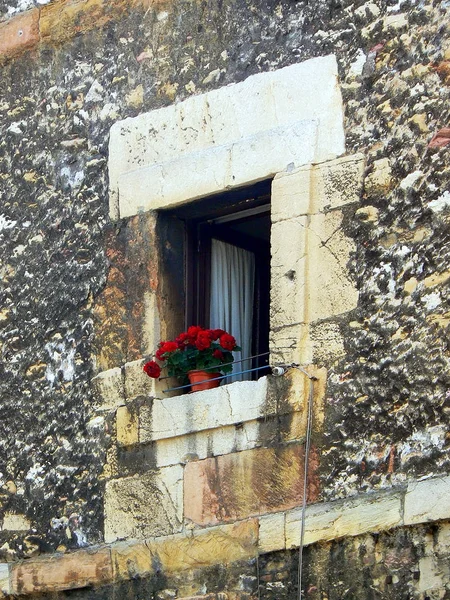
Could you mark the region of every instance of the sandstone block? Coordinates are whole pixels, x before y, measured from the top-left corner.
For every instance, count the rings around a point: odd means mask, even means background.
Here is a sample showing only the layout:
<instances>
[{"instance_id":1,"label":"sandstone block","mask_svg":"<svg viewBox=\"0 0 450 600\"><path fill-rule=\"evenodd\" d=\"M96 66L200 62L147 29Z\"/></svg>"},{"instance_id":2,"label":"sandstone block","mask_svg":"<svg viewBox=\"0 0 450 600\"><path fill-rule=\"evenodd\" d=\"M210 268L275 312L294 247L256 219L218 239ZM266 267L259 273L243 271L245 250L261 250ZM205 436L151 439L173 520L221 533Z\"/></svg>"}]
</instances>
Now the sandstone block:
<instances>
[{"instance_id":1,"label":"sandstone block","mask_svg":"<svg viewBox=\"0 0 450 600\"><path fill-rule=\"evenodd\" d=\"M97 410L102 411L107 411L116 409L119 406L125 403L124 377L121 368L117 367L100 373L91 380L101 400L101 404Z\"/></svg>"},{"instance_id":2,"label":"sandstone block","mask_svg":"<svg viewBox=\"0 0 450 600\"><path fill-rule=\"evenodd\" d=\"M200 525L208 525L235 520L267 513L279 511L297 506L302 502L304 471L304 448L297 443L285 447L273 448L261 448L188 463L185 468L184 491L184 516ZM312 453L310 461L308 499L311 503L318 495L318 481L315 474L317 467L317 455Z\"/></svg>"},{"instance_id":3,"label":"sandstone block","mask_svg":"<svg viewBox=\"0 0 450 600\"><path fill-rule=\"evenodd\" d=\"M11 568L11 593L19 595L33 594L86 587L86 586L106 584L112 580L112 569L110 548L93 548L88 550L78 551L72 554L45 556L36 559L13 564Z\"/></svg>"},{"instance_id":4,"label":"sandstone block","mask_svg":"<svg viewBox=\"0 0 450 600\"><path fill-rule=\"evenodd\" d=\"M330 540L342 537L359 535L363 533L387 530L401 524L401 494L373 494L366 497L349 500L326 503L308 506L306 512L306 527L304 543L309 544L322 540ZM301 510L296 510L286 514L286 548L299 547L301 529Z\"/></svg>"},{"instance_id":5,"label":"sandstone block","mask_svg":"<svg viewBox=\"0 0 450 600\"><path fill-rule=\"evenodd\" d=\"M424 479L426 480L410 483L408 486L405 498L404 515L404 524L408 525L441 519L446 519L450 517L450 476L445 476L441 478Z\"/></svg>"},{"instance_id":6,"label":"sandstone block","mask_svg":"<svg viewBox=\"0 0 450 600\"><path fill-rule=\"evenodd\" d=\"M111 550L111 555L114 581L134 579L138 577L146 577L152 574L154 570L149 549L146 543L139 543L135 541L129 542L122 542L112 545Z\"/></svg>"},{"instance_id":7,"label":"sandstone block","mask_svg":"<svg viewBox=\"0 0 450 600\"><path fill-rule=\"evenodd\" d=\"M267 395L267 378L263 377L256 381L237 382L217 388L171 398L155 399L152 404L151 412L147 409L142 412L147 415L145 420L141 417L140 430L140 441L145 442L171 438L201 431L216 429L225 426L257 419L268 413L266 405ZM269 407L269 411L275 412L275 407Z\"/></svg>"},{"instance_id":8,"label":"sandstone block","mask_svg":"<svg viewBox=\"0 0 450 600\"><path fill-rule=\"evenodd\" d=\"M6 563L0 563L0 598L3 598L11 594L10 579L10 566Z\"/></svg>"},{"instance_id":9,"label":"sandstone block","mask_svg":"<svg viewBox=\"0 0 450 600\"><path fill-rule=\"evenodd\" d=\"M246 184L251 184L285 170L290 163L296 166L314 161L316 145L316 123L300 121L284 127L279 127L257 133L228 145L203 149L190 153L181 153L179 157L162 164L155 164L139 170L139 176L134 170L120 175L118 184L120 188L119 207L121 218L131 216L140 212L178 205L222 191Z\"/></svg>"},{"instance_id":10,"label":"sandstone block","mask_svg":"<svg viewBox=\"0 0 450 600\"><path fill-rule=\"evenodd\" d=\"M359 201L362 188L363 176L365 163L363 154L357 154L322 163L299 168L289 172L279 173L274 179L272 187L272 220L276 221L329 210Z\"/></svg>"},{"instance_id":11,"label":"sandstone block","mask_svg":"<svg viewBox=\"0 0 450 600\"><path fill-rule=\"evenodd\" d=\"M140 211L175 205L237 185L246 184L268 177L287 167L290 162L298 166L314 160L320 161L335 157L344 152L344 140L341 97L337 81L337 70L335 56L327 56L313 59L275 71L251 76L242 82L187 99L183 102L117 123L111 129L109 166L111 193L110 204L111 214L117 217L117 202L120 202L120 217L130 216ZM152 195L142 193L143 187L153 191Z\"/></svg>"},{"instance_id":12,"label":"sandstone block","mask_svg":"<svg viewBox=\"0 0 450 600\"><path fill-rule=\"evenodd\" d=\"M199 459L226 454L236 451L248 450L260 444L259 421L253 420L241 424L237 427L233 425L225 426L215 429L158 440L154 444L156 459L156 466L160 467L188 462L188 460ZM150 422L151 415L141 411L140 420Z\"/></svg>"},{"instance_id":13,"label":"sandstone block","mask_svg":"<svg viewBox=\"0 0 450 600\"><path fill-rule=\"evenodd\" d=\"M358 300L358 293L355 285L349 276L347 266L351 253L354 249L354 242L344 234L342 227L342 215L339 210L324 214L311 215L309 229L310 233L308 249L309 259L309 287L306 291L307 321L312 322L345 313L355 308Z\"/></svg>"},{"instance_id":14,"label":"sandstone block","mask_svg":"<svg viewBox=\"0 0 450 600\"><path fill-rule=\"evenodd\" d=\"M258 547L260 552L263 553L285 549L286 545L285 536L285 512L262 516L259 519L259 538Z\"/></svg>"},{"instance_id":15,"label":"sandstone block","mask_svg":"<svg viewBox=\"0 0 450 600\"><path fill-rule=\"evenodd\" d=\"M6 512L3 518L3 523L0 530L19 531L28 531L31 527L31 522L25 516L25 515Z\"/></svg>"},{"instance_id":16,"label":"sandstone block","mask_svg":"<svg viewBox=\"0 0 450 600\"><path fill-rule=\"evenodd\" d=\"M246 559L255 556L257 551L258 525L256 520L252 519L234 524L211 528L201 531L194 530L189 537L177 535L157 540L149 541L148 545L154 562L164 573L171 573L218 564L228 564L234 561Z\"/></svg>"},{"instance_id":17,"label":"sandstone block","mask_svg":"<svg viewBox=\"0 0 450 600\"><path fill-rule=\"evenodd\" d=\"M130 446L138 443L139 439L138 416L137 412L133 411L128 406L120 406L116 412L116 423L117 443L121 446Z\"/></svg>"},{"instance_id":18,"label":"sandstone block","mask_svg":"<svg viewBox=\"0 0 450 600\"><path fill-rule=\"evenodd\" d=\"M125 397L128 399L133 399L139 396L154 396L156 392L157 381L149 377L143 372L142 368L144 364L144 360L139 360L131 362L125 364Z\"/></svg>"},{"instance_id":19,"label":"sandstone block","mask_svg":"<svg viewBox=\"0 0 450 600\"><path fill-rule=\"evenodd\" d=\"M106 485L105 498L105 541L110 542L120 539L132 538L143 539L148 537L168 535L180 531L181 527L182 501L183 492L182 467L178 465L161 469L157 472L151 471L137 476L118 479L109 481Z\"/></svg>"},{"instance_id":20,"label":"sandstone block","mask_svg":"<svg viewBox=\"0 0 450 600\"><path fill-rule=\"evenodd\" d=\"M0 62L6 59L14 56L25 50L32 48L39 43L39 9L36 8L18 15L3 23L0 23Z\"/></svg>"},{"instance_id":21,"label":"sandstone block","mask_svg":"<svg viewBox=\"0 0 450 600\"><path fill-rule=\"evenodd\" d=\"M368 195L377 195L386 191L389 190L392 185L392 171L389 160L388 158L385 158L374 161L372 172L366 177L364 185Z\"/></svg>"}]
</instances>

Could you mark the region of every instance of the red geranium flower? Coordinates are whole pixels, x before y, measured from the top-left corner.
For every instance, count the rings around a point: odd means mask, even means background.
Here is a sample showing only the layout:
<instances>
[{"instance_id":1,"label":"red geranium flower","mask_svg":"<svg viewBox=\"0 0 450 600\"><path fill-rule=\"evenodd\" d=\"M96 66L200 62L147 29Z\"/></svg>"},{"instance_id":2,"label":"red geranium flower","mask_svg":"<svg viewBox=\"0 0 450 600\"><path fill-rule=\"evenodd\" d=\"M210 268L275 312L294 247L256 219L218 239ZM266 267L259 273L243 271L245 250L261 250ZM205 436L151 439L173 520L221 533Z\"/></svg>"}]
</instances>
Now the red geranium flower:
<instances>
[{"instance_id":1,"label":"red geranium flower","mask_svg":"<svg viewBox=\"0 0 450 600\"><path fill-rule=\"evenodd\" d=\"M156 351L155 355L158 360L164 360L164 359L163 355L168 352L172 352L178 349L178 345L176 342L170 341L160 343L160 348Z\"/></svg>"},{"instance_id":2,"label":"red geranium flower","mask_svg":"<svg viewBox=\"0 0 450 600\"><path fill-rule=\"evenodd\" d=\"M211 345L211 334L209 330L203 330L198 333L195 343L196 348L201 351L202 350L208 349Z\"/></svg>"},{"instance_id":3,"label":"red geranium flower","mask_svg":"<svg viewBox=\"0 0 450 600\"><path fill-rule=\"evenodd\" d=\"M161 373L161 369L159 365L154 361L149 361L144 365L143 370L149 377L154 378L159 378Z\"/></svg>"},{"instance_id":4,"label":"red geranium flower","mask_svg":"<svg viewBox=\"0 0 450 600\"><path fill-rule=\"evenodd\" d=\"M217 349L213 351L213 357L218 359L222 360L224 359L224 355L222 351L218 349Z\"/></svg>"},{"instance_id":5,"label":"red geranium flower","mask_svg":"<svg viewBox=\"0 0 450 600\"><path fill-rule=\"evenodd\" d=\"M225 349L225 350L232 351L236 345L236 341L234 337L228 333L224 333L220 338L219 342L220 342L221 347Z\"/></svg>"},{"instance_id":6,"label":"red geranium flower","mask_svg":"<svg viewBox=\"0 0 450 600\"><path fill-rule=\"evenodd\" d=\"M175 340L178 345L179 348L183 348L187 343L188 345L188 337L189 337L187 332L183 332L185 333L181 333Z\"/></svg>"},{"instance_id":7,"label":"red geranium flower","mask_svg":"<svg viewBox=\"0 0 450 600\"><path fill-rule=\"evenodd\" d=\"M197 336L202 330L203 329L199 326L190 326L187 331L187 338L189 342L189 343L194 344L196 340Z\"/></svg>"},{"instance_id":8,"label":"red geranium flower","mask_svg":"<svg viewBox=\"0 0 450 600\"><path fill-rule=\"evenodd\" d=\"M226 333L223 329L214 329L210 331L212 332L213 338L211 339L215 340L219 339L222 335Z\"/></svg>"}]
</instances>

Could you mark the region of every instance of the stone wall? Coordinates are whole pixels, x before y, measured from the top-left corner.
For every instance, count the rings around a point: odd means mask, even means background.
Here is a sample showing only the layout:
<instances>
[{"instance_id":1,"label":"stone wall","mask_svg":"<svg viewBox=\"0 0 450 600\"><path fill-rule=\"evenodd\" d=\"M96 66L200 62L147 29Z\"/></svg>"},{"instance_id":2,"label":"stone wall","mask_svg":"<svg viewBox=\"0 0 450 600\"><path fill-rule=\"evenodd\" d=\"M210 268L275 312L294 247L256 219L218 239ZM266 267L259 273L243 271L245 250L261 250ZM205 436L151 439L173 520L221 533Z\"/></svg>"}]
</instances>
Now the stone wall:
<instances>
[{"instance_id":1,"label":"stone wall","mask_svg":"<svg viewBox=\"0 0 450 600\"><path fill-rule=\"evenodd\" d=\"M448 474L449 355L448 236L450 198L448 186L450 46L446 2L284 2L129 2L100 0L32 2L11 0L0 7L0 199L0 266L2 277L0 320L1 379L0 452L0 560L7 561L91 545L104 539L104 505L108 540L120 537L120 531L108 519L108 511L121 496L114 488L129 481L160 494L149 474L175 465L156 461L155 457L170 456L169 448L142 425L142 415L153 411L154 390L134 388L141 358L167 330L167 322L151 321L165 299L157 292L168 288L161 276L155 215L147 213L112 222L109 216L108 172L109 132L115 123L288 65L335 54L345 114L346 156L364 155L364 181L355 198L338 212L322 204L330 234L347 239L348 280L357 291L352 309L308 319L308 340L298 333L277 337L275 347L303 340L295 349L324 372L320 428L313 439L320 461L315 469L317 506L361 496L381 500L381 494L425 485L421 478ZM446 597L449 578L444 563L448 546L444 524L415 526L428 518L406 524L400 519L391 523L397 533L376 535L352 529L357 538L313 544L306 554L308 597ZM260 434L252 448L238 445L238 421L219 424L231 441L212 453L207 434L192 433L207 450L182 467L195 482L214 459L232 453L246 465L246 453L290 451L303 441L303 415L305 395L298 379L290 390L300 390L295 411L261 411L244 423L250 438L254 420ZM190 569L191 589L177 580L158 583L156 574L141 584L162 597L216 594L216 599L254 596L255 556L234 568L214 567L206 579ZM291 586L296 551L275 543L289 520L280 503L271 506L276 519L258 568L267 598L295 597ZM280 194L291 198L305 183L303 168L274 180ZM97 597L133 597L142 592L127 583ZM199 506L190 514L200 525L211 525L216 517ZM254 514L251 498L242 514L233 503L233 520ZM176 508L167 522L184 527ZM317 178L333 188L333 174ZM136 536L134 520L122 534ZM432 521L450 517L436 511ZM317 253L329 240L319 238ZM144 528L139 537L155 535Z\"/></svg>"}]
</instances>

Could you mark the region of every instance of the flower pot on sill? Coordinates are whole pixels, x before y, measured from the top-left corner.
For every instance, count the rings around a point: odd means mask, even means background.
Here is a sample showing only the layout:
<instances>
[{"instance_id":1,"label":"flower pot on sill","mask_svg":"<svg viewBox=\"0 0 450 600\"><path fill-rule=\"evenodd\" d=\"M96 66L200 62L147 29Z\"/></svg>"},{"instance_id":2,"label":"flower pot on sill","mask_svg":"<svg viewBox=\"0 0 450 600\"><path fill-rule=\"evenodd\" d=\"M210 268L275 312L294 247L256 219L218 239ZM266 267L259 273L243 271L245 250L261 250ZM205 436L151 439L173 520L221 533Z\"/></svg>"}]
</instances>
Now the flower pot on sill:
<instances>
[{"instance_id":1,"label":"flower pot on sill","mask_svg":"<svg viewBox=\"0 0 450 600\"><path fill-rule=\"evenodd\" d=\"M215 371L214 373L202 370L192 370L187 373L191 386L191 391L200 391L215 388L219 386L221 382L221 379L216 379L221 376L221 373Z\"/></svg>"}]
</instances>

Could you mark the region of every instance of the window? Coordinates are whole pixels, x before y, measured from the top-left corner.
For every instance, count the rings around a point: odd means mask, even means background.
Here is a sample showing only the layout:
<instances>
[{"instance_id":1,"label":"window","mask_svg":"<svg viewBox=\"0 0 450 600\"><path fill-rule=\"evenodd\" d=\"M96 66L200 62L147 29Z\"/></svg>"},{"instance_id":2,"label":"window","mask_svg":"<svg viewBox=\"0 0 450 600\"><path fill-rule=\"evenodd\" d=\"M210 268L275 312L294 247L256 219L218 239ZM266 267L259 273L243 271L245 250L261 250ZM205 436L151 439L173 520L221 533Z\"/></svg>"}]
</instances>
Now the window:
<instances>
[{"instance_id":1,"label":"window","mask_svg":"<svg viewBox=\"0 0 450 600\"><path fill-rule=\"evenodd\" d=\"M262 368L268 363L269 337L270 251L270 180L245 189L194 202L175 211L165 212L165 216L183 223L184 235L183 259L184 265L184 295L185 325L198 324L207 327L225 329L234 335L242 349L242 353L236 353L234 373L226 382L256 378L264 372Z\"/></svg>"}]
</instances>

